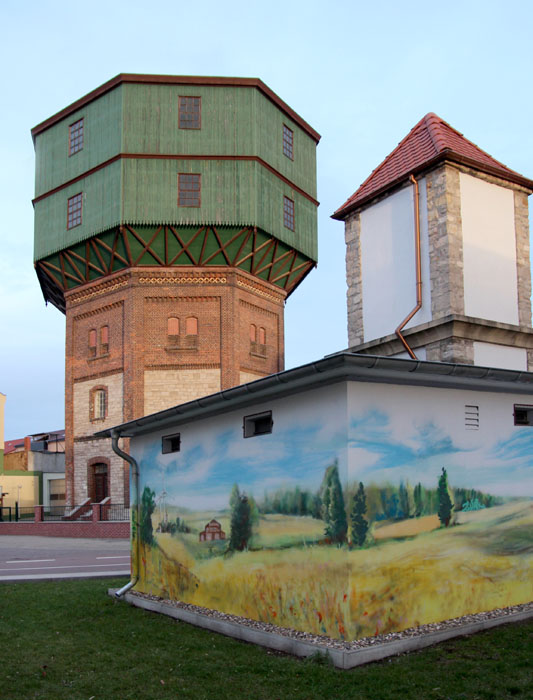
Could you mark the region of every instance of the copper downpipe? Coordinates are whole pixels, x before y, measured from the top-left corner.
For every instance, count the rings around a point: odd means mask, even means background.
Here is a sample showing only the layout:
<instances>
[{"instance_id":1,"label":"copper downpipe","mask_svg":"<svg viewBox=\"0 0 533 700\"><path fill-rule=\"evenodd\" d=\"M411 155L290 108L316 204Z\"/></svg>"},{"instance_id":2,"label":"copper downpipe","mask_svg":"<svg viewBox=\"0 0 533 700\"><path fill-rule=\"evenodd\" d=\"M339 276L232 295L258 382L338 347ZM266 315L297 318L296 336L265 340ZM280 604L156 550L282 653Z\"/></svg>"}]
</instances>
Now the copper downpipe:
<instances>
[{"instance_id":1,"label":"copper downpipe","mask_svg":"<svg viewBox=\"0 0 533 700\"><path fill-rule=\"evenodd\" d=\"M418 183L412 173L408 179L413 183L414 189L414 210L415 232L415 256L416 278L416 305L396 329L395 333L409 355L413 359L418 359L413 351L403 336L402 331L406 325L422 307L422 289L421 266L421 249L420 226L419 201L419 192Z\"/></svg>"}]
</instances>

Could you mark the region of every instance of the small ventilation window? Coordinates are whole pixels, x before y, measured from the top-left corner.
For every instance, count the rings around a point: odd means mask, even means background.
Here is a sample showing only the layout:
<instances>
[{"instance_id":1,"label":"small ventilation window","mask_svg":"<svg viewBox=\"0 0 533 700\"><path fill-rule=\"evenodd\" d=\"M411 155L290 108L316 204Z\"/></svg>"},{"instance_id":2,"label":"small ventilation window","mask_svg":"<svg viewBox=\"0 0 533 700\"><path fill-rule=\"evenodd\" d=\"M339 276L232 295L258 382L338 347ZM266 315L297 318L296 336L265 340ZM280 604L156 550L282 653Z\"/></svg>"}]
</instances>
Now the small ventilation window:
<instances>
[{"instance_id":1,"label":"small ventilation window","mask_svg":"<svg viewBox=\"0 0 533 700\"><path fill-rule=\"evenodd\" d=\"M244 417L243 422L243 437L245 438L272 433L273 426L272 411L265 412Z\"/></svg>"},{"instance_id":2,"label":"small ventilation window","mask_svg":"<svg viewBox=\"0 0 533 700\"><path fill-rule=\"evenodd\" d=\"M479 430L479 406L475 405L465 405L465 430Z\"/></svg>"},{"instance_id":3,"label":"small ventilation window","mask_svg":"<svg viewBox=\"0 0 533 700\"><path fill-rule=\"evenodd\" d=\"M180 433L166 436L162 436L162 453L167 454L180 451L181 441Z\"/></svg>"},{"instance_id":4,"label":"small ventilation window","mask_svg":"<svg viewBox=\"0 0 533 700\"><path fill-rule=\"evenodd\" d=\"M521 426L533 426L533 405L514 405L514 425Z\"/></svg>"}]
</instances>

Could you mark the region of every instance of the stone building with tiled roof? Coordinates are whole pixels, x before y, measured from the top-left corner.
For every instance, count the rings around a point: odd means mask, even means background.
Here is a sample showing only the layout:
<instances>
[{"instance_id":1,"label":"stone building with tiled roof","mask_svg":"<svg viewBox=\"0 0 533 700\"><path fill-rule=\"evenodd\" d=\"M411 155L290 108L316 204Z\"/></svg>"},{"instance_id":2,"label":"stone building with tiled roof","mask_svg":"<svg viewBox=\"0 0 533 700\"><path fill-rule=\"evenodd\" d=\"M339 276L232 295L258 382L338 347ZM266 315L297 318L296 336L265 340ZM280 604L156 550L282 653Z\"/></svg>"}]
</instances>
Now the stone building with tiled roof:
<instances>
[{"instance_id":1,"label":"stone building with tiled roof","mask_svg":"<svg viewBox=\"0 0 533 700\"><path fill-rule=\"evenodd\" d=\"M435 114L425 116L334 214L333 218L344 221L347 250L348 324L350 350L357 352L526 370L533 367L533 330L531 326L531 278L529 252L528 197L533 191L533 182L510 169L479 148Z\"/></svg>"}]
</instances>

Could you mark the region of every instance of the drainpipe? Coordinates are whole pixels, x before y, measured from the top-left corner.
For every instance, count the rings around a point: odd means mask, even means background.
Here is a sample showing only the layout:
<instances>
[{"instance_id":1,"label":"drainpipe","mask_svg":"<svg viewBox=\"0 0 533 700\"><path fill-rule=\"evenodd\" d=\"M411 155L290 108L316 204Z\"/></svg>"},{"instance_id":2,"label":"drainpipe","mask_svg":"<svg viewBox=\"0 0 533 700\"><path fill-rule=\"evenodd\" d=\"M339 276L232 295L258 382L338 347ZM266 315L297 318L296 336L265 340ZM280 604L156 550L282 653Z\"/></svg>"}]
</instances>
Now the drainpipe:
<instances>
[{"instance_id":1,"label":"drainpipe","mask_svg":"<svg viewBox=\"0 0 533 700\"><path fill-rule=\"evenodd\" d=\"M118 447L118 442L120 435L118 431L112 430L112 448L115 453L130 464L132 470L136 515L136 525L137 529L135 541L136 543L136 557L134 557L135 569L132 573L132 578L127 584L115 592L115 596L118 598L122 597L125 593L135 586L138 581L139 577L140 549L140 541L138 529L140 522L140 509L139 486L139 470L138 465L134 458L126 453Z\"/></svg>"},{"instance_id":2,"label":"drainpipe","mask_svg":"<svg viewBox=\"0 0 533 700\"><path fill-rule=\"evenodd\" d=\"M415 234L415 258L416 280L416 305L412 310L396 329L395 333L412 359L418 359L413 351L403 336L402 331L406 325L422 307L422 290L421 267L421 249L420 226L419 201L419 192L418 183L412 173L408 179L413 183L414 189L414 212Z\"/></svg>"}]
</instances>

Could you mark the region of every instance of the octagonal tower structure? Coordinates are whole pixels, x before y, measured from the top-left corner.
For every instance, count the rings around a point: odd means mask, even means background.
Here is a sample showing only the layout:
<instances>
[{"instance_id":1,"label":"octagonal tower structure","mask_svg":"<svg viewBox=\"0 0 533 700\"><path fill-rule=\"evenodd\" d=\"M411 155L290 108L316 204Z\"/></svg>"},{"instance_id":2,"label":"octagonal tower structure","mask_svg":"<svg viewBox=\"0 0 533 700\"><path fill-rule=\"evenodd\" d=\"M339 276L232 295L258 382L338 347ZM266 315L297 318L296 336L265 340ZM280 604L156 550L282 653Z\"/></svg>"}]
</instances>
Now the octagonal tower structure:
<instances>
[{"instance_id":1,"label":"octagonal tower structure","mask_svg":"<svg viewBox=\"0 0 533 700\"><path fill-rule=\"evenodd\" d=\"M129 502L128 469L104 441L93 438L93 432L282 370L284 366L283 303L317 262L316 146L321 136L259 79L121 74L32 129L36 155L34 264L45 299L66 314L66 453L67 499L71 505L110 497L114 503Z\"/></svg>"}]
</instances>

